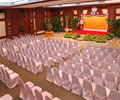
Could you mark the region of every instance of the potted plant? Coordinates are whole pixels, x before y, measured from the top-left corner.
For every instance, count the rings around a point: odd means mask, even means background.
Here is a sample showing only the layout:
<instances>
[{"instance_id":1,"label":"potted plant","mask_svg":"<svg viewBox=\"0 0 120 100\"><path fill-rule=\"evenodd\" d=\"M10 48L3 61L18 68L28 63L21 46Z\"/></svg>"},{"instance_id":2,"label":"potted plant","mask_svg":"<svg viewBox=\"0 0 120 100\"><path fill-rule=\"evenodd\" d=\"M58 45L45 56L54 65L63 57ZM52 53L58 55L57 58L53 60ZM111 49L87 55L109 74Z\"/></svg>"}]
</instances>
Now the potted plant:
<instances>
[{"instance_id":1,"label":"potted plant","mask_svg":"<svg viewBox=\"0 0 120 100\"><path fill-rule=\"evenodd\" d=\"M52 30L52 26L51 19L46 19L45 24L45 30L46 28L45 35L46 37L50 37L54 36L54 34Z\"/></svg>"},{"instance_id":2,"label":"potted plant","mask_svg":"<svg viewBox=\"0 0 120 100\"><path fill-rule=\"evenodd\" d=\"M72 31L78 30L77 24L78 22L78 18L73 18L72 21L72 26L71 24L72 28Z\"/></svg>"},{"instance_id":3,"label":"potted plant","mask_svg":"<svg viewBox=\"0 0 120 100\"><path fill-rule=\"evenodd\" d=\"M23 26L20 26L19 29L19 33L22 34L23 34L24 31Z\"/></svg>"},{"instance_id":4,"label":"potted plant","mask_svg":"<svg viewBox=\"0 0 120 100\"><path fill-rule=\"evenodd\" d=\"M109 32L112 34L113 34L114 37L120 37L120 19L114 20L108 19L109 28Z\"/></svg>"},{"instance_id":5,"label":"potted plant","mask_svg":"<svg viewBox=\"0 0 120 100\"><path fill-rule=\"evenodd\" d=\"M62 27L61 23L62 23L59 16L55 16L57 17L53 17L52 20L53 31L56 32L62 32Z\"/></svg>"}]
</instances>

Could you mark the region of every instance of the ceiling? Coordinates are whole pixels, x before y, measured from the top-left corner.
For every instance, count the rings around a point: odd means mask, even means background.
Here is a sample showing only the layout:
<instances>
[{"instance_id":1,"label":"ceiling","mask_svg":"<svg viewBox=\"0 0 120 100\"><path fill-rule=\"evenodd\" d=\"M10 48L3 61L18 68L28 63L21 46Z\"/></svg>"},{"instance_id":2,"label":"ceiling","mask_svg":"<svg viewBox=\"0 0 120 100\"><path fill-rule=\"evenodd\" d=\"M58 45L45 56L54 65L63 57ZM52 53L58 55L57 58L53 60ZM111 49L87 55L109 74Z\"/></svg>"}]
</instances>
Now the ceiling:
<instances>
[{"instance_id":1,"label":"ceiling","mask_svg":"<svg viewBox=\"0 0 120 100\"><path fill-rule=\"evenodd\" d=\"M88 5L99 4L115 3L120 3L120 0L0 0L0 8L5 7L20 8L30 8L43 7L52 8L50 7L54 8L63 7L78 6Z\"/></svg>"},{"instance_id":2,"label":"ceiling","mask_svg":"<svg viewBox=\"0 0 120 100\"><path fill-rule=\"evenodd\" d=\"M19 5L32 3L35 2L33 3L38 2L47 1L45 0L0 0L0 5L1 7L12 6L13 6Z\"/></svg>"}]
</instances>

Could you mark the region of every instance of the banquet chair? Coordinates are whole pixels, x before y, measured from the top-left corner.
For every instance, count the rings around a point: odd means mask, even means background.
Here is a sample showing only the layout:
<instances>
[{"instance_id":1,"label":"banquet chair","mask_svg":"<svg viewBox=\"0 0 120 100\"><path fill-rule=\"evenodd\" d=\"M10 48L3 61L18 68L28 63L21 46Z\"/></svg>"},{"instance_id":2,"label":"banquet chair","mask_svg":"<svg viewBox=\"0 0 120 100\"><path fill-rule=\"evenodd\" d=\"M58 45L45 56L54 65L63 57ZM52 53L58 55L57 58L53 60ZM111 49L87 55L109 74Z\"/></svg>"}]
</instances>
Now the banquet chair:
<instances>
[{"instance_id":1,"label":"banquet chair","mask_svg":"<svg viewBox=\"0 0 120 100\"><path fill-rule=\"evenodd\" d=\"M25 84L27 95L27 100L36 100L36 97L33 89L32 89L34 86L32 88L27 84Z\"/></svg>"},{"instance_id":2,"label":"banquet chair","mask_svg":"<svg viewBox=\"0 0 120 100\"><path fill-rule=\"evenodd\" d=\"M36 100L45 100L43 98L42 91L38 89L33 90L35 91L35 94Z\"/></svg>"},{"instance_id":3,"label":"banquet chair","mask_svg":"<svg viewBox=\"0 0 120 100\"><path fill-rule=\"evenodd\" d=\"M110 92L108 96L108 100L120 100L120 92L116 90L110 90Z\"/></svg>"},{"instance_id":4,"label":"banquet chair","mask_svg":"<svg viewBox=\"0 0 120 100\"><path fill-rule=\"evenodd\" d=\"M71 76L72 82L71 92L79 96L82 96L82 88L80 80L77 76L73 75Z\"/></svg>"},{"instance_id":5,"label":"banquet chair","mask_svg":"<svg viewBox=\"0 0 120 100\"><path fill-rule=\"evenodd\" d=\"M97 84L96 83L95 92L94 90L95 96L95 100L107 100L107 95L105 87L101 86L103 85Z\"/></svg>"},{"instance_id":6,"label":"banquet chair","mask_svg":"<svg viewBox=\"0 0 120 100\"><path fill-rule=\"evenodd\" d=\"M107 49L103 46L101 46L100 49L101 50L103 51Z\"/></svg>"},{"instance_id":7,"label":"banquet chair","mask_svg":"<svg viewBox=\"0 0 120 100\"><path fill-rule=\"evenodd\" d=\"M53 82L54 80L54 76L52 68L48 67L46 67L47 73L46 80L50 81L48 82Z\"/></svg>"},{"instance_id":8,"label":"banquet chair","mask_svg":"<svg viewBox=\"0 0 120 100\"><path fill-rule=\"evenodd\" d=\"M85 57L82 57L83 61L82 63L90 67L90 59Z\"/></svg>"},{"instance_id":9,"label":"banquet chair","mask_svg":"<svg viewBox=\"0 0 120 100\"><path fill-rule=\"evenodd\" d=\"M107 49L108 52L113 52L113 48L109 46Z\"/></svg>"},{"instance_id":10,"label":"banquet chair","mask_svg":"<svg viewBox=\"0 0 120 100\"><path fill-rule=\"evenodd\" d=\"M60 72L57 68L53 68L54 78L54 84L58 85L56 86L61 86L62 84L62 80L61 76L62 78L61 70Z\"/></svg>"},{"instance_id":11,"label":"banquet chair","mask_svg":"<svg viewBox=\"0 0 120 100\"><path fill-rule=\"evenodd\" d=\"M20 90L19 94L20 92L19 97L20 98L23 100L27 100L27 92L25 84L30 85L28 86L32 88L34 85L33 83L29 81L25 83L24 83L22 79L19 78L18 84L20 85Z\"/></svg>"},{"instance_id":12,"label":"banquet chair","mask_svg":"<svg viewBox=\"0 0 120 100\"><path fill-rule=\"evenodd\" d=\"M111 71L116 77L120 77L120 66L116 63L110 65L111 67Z\"/></svg>"},{"instance_id":13,"label":"banquet chair","mask_svg":"<svg viewBox=\"0 0 120 100\"><path fill-rule=\"evenodd\" d=\"M104 82L106 87L110 89L117 89L118 85L117 79L112 73L108 72L109 73L105 73L105 75Z\"/></svg>"},{"instance_id":14,"label":"banquet chair","mask_svg":"<svg viewBox=\"0 0 120 100\"><path fill-rule=\"evenodd\" d=\"M0 100L12 100L14 99L10 96L12 95L6 94L4 96L0 97Z\"/></svg>"},{"instance_id":15,"label":"banquet chair","mask_svg":"<svg viewBox=\"0 0 120 100\"><path fill-rule=\"evenodd\" d=\"M6 86L11 89L12 88L14 88L18 83L19 78L19 74L18 74L14 72L10 74L5 70L6 78Z\"/></svg>"},{"instance_id":16,"label":"banquet chair","mask_svg":"<svg viewBox=\"0 0 120 100\"><path fill-rule=\"evenodd\" d=\"M99 62L100 66L100 70L103 72L108 72L112 69L111 68L107 62L103 61Z\"/></svg>"},{"instance_id":17,"label":"banquet chair","mask_svg":"<svg viewBox=\"0 0 120 100\"><path fill-rule=\"evenodd\" d=\"M114 62L113 58L108 56L108 57L105 58L105 61L110 64L113 64Z\"/></svg>"},{"instance_id":18,"label":"banquet chair","mask_svg":"<svg viewBox=\"0 0 120 100\"><path fill-rule=\"evenodd\" d=\"M83 66L83 79L84 79L88 80L92 82L93 79L91 73L91 69L87 66Z\"/></svg>"},{"instance_id":19,"label":"banquet chair","mask_svg":"<svg viewBox=\"0 0 120 100\"><path fill-rule=\"evenodd\" d=\"M100 68L98 60L94 59L91 59L90 62L90 67L93 69L99 69Z\"/></svg>"},{"instance_id":20,"label":"banquet chair","mask_svg":"<svg viewBox=\"0 0 120 100\"><path fill-rule=\"evenodd\" d=\"M67 90L70 91L71 89L71 87L72 83L71 85L70 75L67 73L62 71L62 87Z\"/></svg>"},{"instance_id":21,"label":"banquet chair","mask_svg":"<svg viewBox=\"0 0 120 100\"><path fill-rule=\"evenodd\" d=\"M98 55L96 55L97 60L100 61L105 61L105 57L101 54L98 53Z\"/></svg>"},{"instance_id":22,"label":"banquet chair","mask_svg":"<svg viewBox=\"0 0 120 100\"><path fill-rule=\"evenodd\" d=\"M93 82L96 84L104 85L103 74L100 70L93 70Z\"/></svg>"},{"instance_id":23,"label":"banquet chair","mask_svg":"<svg viewBox=\"0 0 120 100\"><path fill-rule=\"evenodd\" d=\"M80 58L80 56L76 55L75 55L73 59L76 63L81 63Z\"/></svg>"},{"instance_id":24,"label":"banquet chair","mask_svg":"<svg viewBox=\"0 0 120 100\"><path fill-rule=\"evenodd\" d=\"M73 61L71 60L67 60L66 63L66 72L69 74L74 74Z\"/></svg>"},{"instance_id":25,"label":"banquet chair","mask_svg":"<svg viewBox=\"0 0 120 100\"><path fill-rule=\"evenodd\" d=\"M83 80L83 95L82 93L83 98L85 98L87 100L95 100L95 98L93 90L93 86L91 82L87 80Z\"/></svg>"},{"instance_id":26,"label":"banquet chair","mask_svg":"<svg viewBox=\"0 0 120 100\"><path fill-rule=\"evenodd\" d=\"M83 69L80 64L79 64L75 62L74 67L74 71L75 69L74 75L80 78L83 78Z\"/></svg>"},{"instance_id":27,"label":"banquet chair","mask_svg":"<svg viewBox=\"0 0 120 100\"><path fill-rule=\"evenodd\" d=\"M47 91L44 91L42 92L43 100L46 100L46 96L47 97L51 100L53 99L53 95Z\"/></svg>"},{"instance_id":28,"label":"banquet chair","mask_svg":"<svg viewBox=\"0 0 120 100\"><path fill-rule=\"evenodd\" d=\"M51 100L62 100L60 98L56 97L55 97Z\"/></svg>"}]
</instances>

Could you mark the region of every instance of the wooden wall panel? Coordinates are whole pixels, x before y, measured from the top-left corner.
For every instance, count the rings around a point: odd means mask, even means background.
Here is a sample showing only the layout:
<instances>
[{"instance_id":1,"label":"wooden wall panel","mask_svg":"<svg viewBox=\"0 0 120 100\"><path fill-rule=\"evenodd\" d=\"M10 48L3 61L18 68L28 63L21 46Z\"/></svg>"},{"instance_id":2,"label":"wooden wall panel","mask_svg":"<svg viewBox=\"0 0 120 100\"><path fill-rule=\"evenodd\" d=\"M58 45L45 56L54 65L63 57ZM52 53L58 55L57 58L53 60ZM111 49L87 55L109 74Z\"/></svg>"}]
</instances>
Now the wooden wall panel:
<instances>
[{"instance_id":1,"label":"wooden wall panel","mask_svg":"<svg viewBox=\"0 0 120 100\"><path fill-rule=\"evenodd\" d=\"M44 9L42 8L37 9L35 10L36 14L35 16L36 20L36 30L38 31L45 30L45 18Z\"/></svg>"},{"instance_id":2,"label":"wooden wall panel","mask_svg":"<svg viewBox=\"0 0 120 100\"><path fill-rule=\"evenodd\" d=\"M23 27L23 31L25 32L21 33L22 34L29 33L29 26L30 28L29 24L30 26L29 21L29 10L27 9L9 9L11 10L6 10L6 23L7 33L7 37L10 37L14 35L17 36L21 35L19 33L19 28L22 27ZM11 28L12 33L11 31L12 34L10 34L10 26Z\"/></svg>"}]
</instances>

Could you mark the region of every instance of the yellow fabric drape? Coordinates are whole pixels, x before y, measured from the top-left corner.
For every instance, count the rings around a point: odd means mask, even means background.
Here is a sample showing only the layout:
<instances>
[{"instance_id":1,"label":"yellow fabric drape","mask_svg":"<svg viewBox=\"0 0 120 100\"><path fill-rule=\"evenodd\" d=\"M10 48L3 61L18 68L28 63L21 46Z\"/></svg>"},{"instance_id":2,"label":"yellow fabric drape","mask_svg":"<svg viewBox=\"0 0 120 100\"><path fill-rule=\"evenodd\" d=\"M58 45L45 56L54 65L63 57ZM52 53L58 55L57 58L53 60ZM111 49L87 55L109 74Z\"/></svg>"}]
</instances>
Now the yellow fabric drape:
<instances>
[{"instance_id":1,"label":"yellow fabric drape","mask_svg":"<svg viewBox=\"0 0 120 100\"><path fill-rule=\"evenodd\" d=\"M83 28L86 29L100 30L106 30L107 28L107 20L108 16L83 16Z\"/></svg>"}]
</instances>

